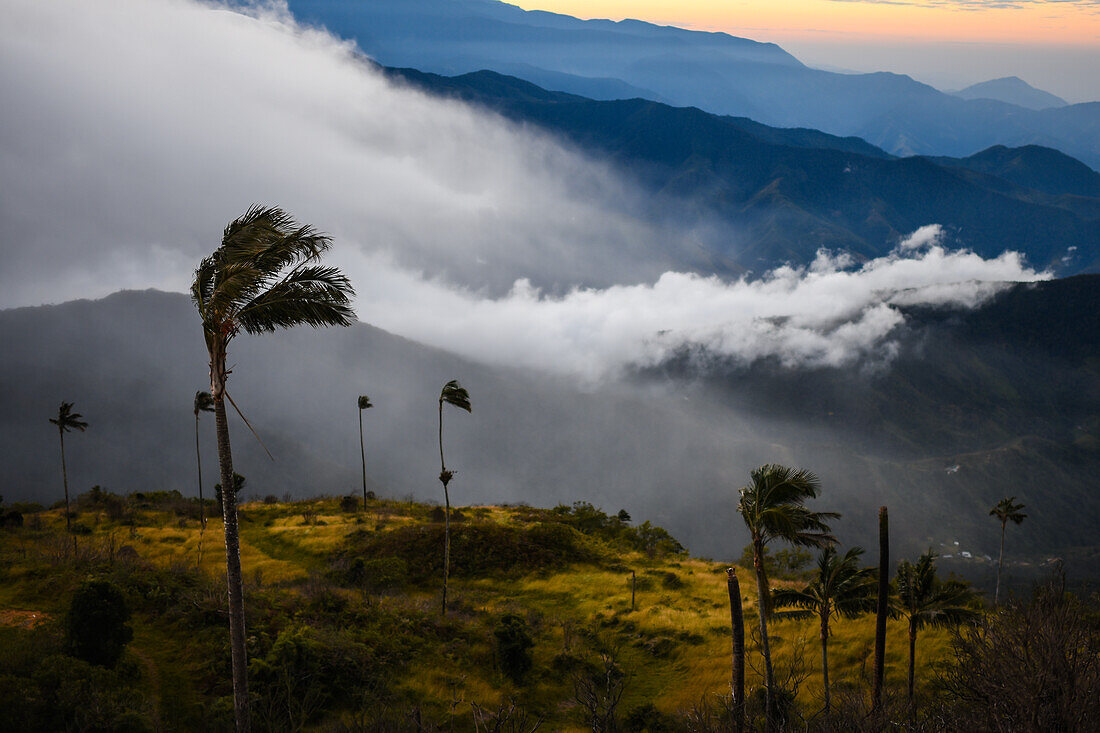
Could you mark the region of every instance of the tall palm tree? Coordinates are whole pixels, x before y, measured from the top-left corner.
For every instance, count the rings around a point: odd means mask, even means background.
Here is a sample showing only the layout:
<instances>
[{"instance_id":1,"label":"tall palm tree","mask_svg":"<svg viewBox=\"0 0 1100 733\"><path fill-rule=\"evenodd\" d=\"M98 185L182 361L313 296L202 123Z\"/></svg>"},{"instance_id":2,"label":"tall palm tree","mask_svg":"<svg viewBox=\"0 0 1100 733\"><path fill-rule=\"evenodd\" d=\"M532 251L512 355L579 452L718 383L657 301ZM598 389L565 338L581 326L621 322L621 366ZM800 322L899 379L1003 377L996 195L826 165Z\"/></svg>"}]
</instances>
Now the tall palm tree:
<instances>
[{"instance_id":1,"label":"tall palm tree","mask_svg":"<svg viewBox=\"0 0 1100 733\"><path fill-rule=\"evenodd\" d=\"M766 464L752 471L750 484L740 489L739 510L750 532L758 594L758 615L762 651L765 667L766 721L769 731L776 727L775 695L776 691L767 630L767 619L771 605L764 563L764 554L767 543L774 539L780 539L794 545L823 548L835 543L835 539L829 532L828 520L841 516L831 512L814 512L803 506L806 501L816 497L821 489L819 479L811 472L801 469L797 470L774 464Z\"/></svg>"},{"instance_id":2,"label":"tall palm tree","mask_svg":"<svg viewBox=\"0 0 1100 733\"><path fill-rule=\"evenodd\" d=\"M316 327L351 324L355 318L348 299L354 293L349 281L338 269L318 264L323 253L331 246L331 239L308 226L299 224L279 208L252 206L243 216L226 225L220 246L199 264L191 289L191 296L200 316L209 358L211 393L214 406L221 486L234 487L234 474L225 405L229 372L226 365L228 344L243 330L252 335L305 324ZM250 729L242 581L235 491L221 491L226 552L235 717L238 732Z\"/></svg>"},{"instance_id":3,"label":"tall palm tree","mask_svg":"<svg viewBox=\"0 0 1100 733\"><path fill-rule=\"evenodd\" d=\"M439 443L441 463L441 471L439 478L443 486L445 497L445 542L444 575L442 598L442 614L446 615L449 572L450 548L450 510L448 485L454 474L446 468L443 447L443 404L449 404L471 413L472 409L469 395L466 389L462 388L457 380L451 380L443 386L439 399Z\"/></svg>"},{"instance_id":4,"label":"tall palm tree","mask_svg":"<svg viewBox=\"0 0 1100 733\"><path fill-rule=\"evenodd\" d=\"M57 418L50 418L49 422L57 426L59 431L66 512L66 526L67 532L71 533L71 521L70 502L67 478L67 470L64 445L64 434L72 430L77 430L83 432L89 424L84 422L81 414L72 412L73 403L61 401Z\"/></svg>"},{"instance_id":5,"label":"tall palm tree","mask_svg":"<svg viewBox=\"0 0 1100 733\"><path fill-rule=\"evenodd\" d=\"M365 451L363 439L363 429L362 416L363 410L373 407L368 396L364 395L359 395L357 401L359 416L359 427L361 450L362 472L362 482L363 502L364 512L367 508L367 495L365 465Z\"/></svg>"},{"instance_id":6,"label":"tall palm tree","mask_svg":"<svg viewBox=\"0 0 1100 733\"><path fill-rule=\"evenodd\" d=\"M1015 496L1004 498L989 512L989 516L995 516L1001 521L1002 527L994 604L995 608L999 602L999 593L1003 561L1005 529L1008 521L1012 521L1018 525L1028 516L1020 512L1026 505L1014 503Z\"/></svg>"},{"instance_id":7,"label":"tall palm tree","mask_svg":"<svg viewBox=\"0 0 1100 733\"><path fill-rule=\"evenodd\" d=\"M776 612L777 618L807 618L815 615L819 618L822 653L822 666L825 713L830 711L830 694L828 664L828 641L830 634L830 621L837 617L852 618L874 610L877 602L877 574L874 568L861 568L859 563L864 549L855 546L840 557L833 547L826 547L819 555L816 574L810 583L800 590L780 589L773 593L773 602L776 607L796 607L801 610Z\"/></svg>"},{"instance_id":8,"label":"tall palm tree","mask_svg":"<svg viewBox=\"0 0 1100 733\"><path fill-rule=\"evenodd\" d=\"M214 403L211 394L205 391L197 391L194 398L193 409L195 420L195 441L198 478L198 491L200 502L200 524L202 529L206 529L205 507L203 493L201 459L199 435L199 420L200 412L214 412Z\"/></svg>"},{"instance_id":9,"label":"tall palm tree","mask_svg":"<svg viewBox=\"0 0 1100 733\"><path fill-rule=\"evenodd\" d=\"M733 699L734 715L734 728L736 733L742 733L744 726L745 701L744 697L745 679L745 664L744 625L742 599L738 579L734 568L727 568L727 583L731 615L732 651L732 664L731 691Z\"/></svg>"},{"instance_id":10,"label":"tall palm tree","mask_svg":"<svg viewBox=\"0 0 1100 733\"><path fill-rule=\"evenodd\" d=\"M947 627L975 621L980 615L972 606L976 596L967 584L956 580L941 581L936 576L935 555L930 551L920 556L915 565L905 560L898 564L896 579L897 592L895 612L908 620L909 630L908 698L912 702L914 691L915 649L918 631L928 627Z\"/></svg>"}]
</instances>

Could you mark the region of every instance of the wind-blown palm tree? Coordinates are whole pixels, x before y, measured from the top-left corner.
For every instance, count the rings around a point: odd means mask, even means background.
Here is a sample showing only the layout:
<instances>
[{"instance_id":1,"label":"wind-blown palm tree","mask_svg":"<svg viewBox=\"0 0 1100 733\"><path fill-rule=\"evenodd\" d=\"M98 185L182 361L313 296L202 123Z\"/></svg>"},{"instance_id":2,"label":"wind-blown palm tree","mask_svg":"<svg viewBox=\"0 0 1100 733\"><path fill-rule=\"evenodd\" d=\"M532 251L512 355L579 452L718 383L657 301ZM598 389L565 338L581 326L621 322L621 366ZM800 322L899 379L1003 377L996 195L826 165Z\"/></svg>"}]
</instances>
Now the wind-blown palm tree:
<instances>
[{"instance_id":1,"label":"wind-blown palm tree","mask_svg":"<svg viewBox=\"0 0 1100 733\"><path fill-rule=\"evenodd\" d=\"M200 502L200 525L204 531L207 523L205 515L205 507L203 494L201 456L199 434L199 420L200 412L214 412L214 403L211 394L205 391L197 391L194 398L193 409L195 420L195 440L198 480L198 491Z\"/></svg>"},{"instance_id":2,"label":"wind-blown palm tree","mask_svg":"<svg viewBox=\"0 0 1100 733\"><path fill-rule=\"evenodd\" d=\"M451 380L443 386L439 399L439 443L441 463L441 471L439 478L443 486L445 497L445 543L444 574L442 598L442 613L446 615L449 572L450 548L450 510L448 484L453 477L454 473L446 468L443 448L443 404L450 404L471 413L472 408L468 392L461 386L457 380Z\"/></svg>"},{"instance_id":3,"label":"wind-blown palm tree","mask_svg":"<svg viewBox=\"0 0 1100 733\"><path fill-rule=\"evenodd\" d=\"M995 516L1001 521L1002 527L995 593L994 606L998 606L1003 560L1005 531L1007 522L1011 520L1018 525L1028 516L1020 512L1026 505L1014 503L1015 496L1004 498L989 512L989 516Z\"/></svg>"},{"instance_id":4,"label":"wind-blown palm tree","mask_svg":"<svg viewBox=\"0 0 1100 733\"><path fill-rule=\"evenodd\" d=\"M776 618L808 618L815 615L819 618L822 653L822 666L825 713L830 711L830 694L828 664L828 641L830 634L830 621L836 617L852 618L874 610L877 602L877 574L874 568L861 568L859 563L863 552L863 548L855 547L840 556L833 547L826 547L819 555L816 574L810 583L800 590L781 589L774 592L772 598L775 607L796 607L801 610L777 612Z\"/></svg>"},{"instance_id":5,"label":"wind-blown palm tree","mask_svg":"<svg viewBox=\"0 0 1100 733\"><path fill-rule=\"evenodd\" d=\"M67 470L64 445L64 434L72 430L77 430L83 432L89 424L84 422L81 414L72 412L73 403L61 401L57 418L50 418L49 422L57 426L59 431L66 512L66 530L71 533L71 521L70 502L67 478Z\"/></svg>"},{"instance_id":6,"label":"wind-blown palm tree","mask_svg":"<svg viewBox=\"0 0 1100 733\"><path fill-rule=\"evenodd\" d=\"M768 640L767 619L771 606L764 564L764 553L767 543L776 538L795 545L823 548L835 543L835 539L829 532L827 520L841 516L831 512L814 512L805 507L804 503L818 495L821 483L811 471L793 469L775 464L766 464L751 472L751 484L740 489L739 510L750 532L758 594L758 616L765 669L766 719L768 730L776 727L775 700L775 683Z\"/></svg>"},{"instance_id":7,"label":"wind-blown palm tree","mask_svg":"<svg viewBox=\"0 0 1100 733\"><path fill-rule=\"evenodd\" d=\"M228 373L226 364L228 344L243 330L253 335L303 324L314 326L350 325L355 318L348 299L354 293L349 281L338 269L318 264L321 256L331 245L331 239L308 226L299 224L281 209L255 206L225 228L220 246L197 267L190 294L200 316L209 358L211 393L214 406L221 486L234 487L234 474L225 405ZM235 717L238 732L250 729L242 581L235 491L221 491L226 552Z\"/></svg>"},{"instance_id":8,"label":"wind-blown palm tree","mask_svg":"<svg viewBox=\"0 0 1100 733\"><path fill-rule=\"evenodd\" d=\"M897 592L895 612L908 620L909 636L908 697L912 702L914 691L915 649L918 631L928 627L947 627L975 621L980 615L972 606L976 596L967 584L956 580L940 581L936 576L935 555L930 551L920 556L915 565L905 560L898 564L896 580Z\"/></svg>"},{"instance_id":9,"label":"wind-blown palm tree","mask_svg":"<svg viewBox=\"0 0 1100 733\"><path fill-rule=\"evenodd\" d=\"M362 416L363 410L373 407L368 396L364 395L359 395L357 401L359 416L359 427L361 450L362 472L362 482L363 502L364 512L367 508L367 495L365 465L365 451L363 439L363 431Z\"/></svg>"}]
</instances>

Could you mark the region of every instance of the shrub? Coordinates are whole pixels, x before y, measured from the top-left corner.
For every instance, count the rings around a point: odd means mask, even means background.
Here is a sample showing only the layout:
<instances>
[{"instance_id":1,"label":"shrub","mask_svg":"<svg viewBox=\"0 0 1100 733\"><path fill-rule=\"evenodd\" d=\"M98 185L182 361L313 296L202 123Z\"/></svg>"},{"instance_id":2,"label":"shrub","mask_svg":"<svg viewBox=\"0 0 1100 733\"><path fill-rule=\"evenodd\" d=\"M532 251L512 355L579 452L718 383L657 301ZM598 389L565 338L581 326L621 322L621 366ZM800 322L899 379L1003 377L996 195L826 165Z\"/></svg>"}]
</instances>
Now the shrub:
<instances>
[{"instance_id":1,"label":"shrub","mask_svg":"<svg viewBox=\"0 0 1100 733\"><path fill-rule=\"evenodd\" d=\"M69 649L74 656L89 663L109 668L113 668L123 653L125 646L132 638L132 631L127 623L130 613L121 591L114 584L104 580L93 580L82 583L77 589L72 599L67 617L67 626Z\"/></svg>"},{"instance_id":2,"label":"shrub","mask_svg":"<svg viewBox=\"0 0 1100 733\"><path fill-rule=\"evenodd\" d=\"M360 507L358 498L353 495L347 495L342 497L341 497L339 506L341 511L348 513L355 513Z\"/></svg>"},{"instance_id":3,"label":"shrub","mask_svg":"<svg viewBox=\"0 0 1100 733\"><path fill-rule=\"evenodd\" d=\"M530 649L534 645L524 619L514 614L507 614L501 618L497 627L494 631L498 663L503 674L516 684L522 684L524 676L532 668L532 657Z\"/></svg>"}]
</instances>

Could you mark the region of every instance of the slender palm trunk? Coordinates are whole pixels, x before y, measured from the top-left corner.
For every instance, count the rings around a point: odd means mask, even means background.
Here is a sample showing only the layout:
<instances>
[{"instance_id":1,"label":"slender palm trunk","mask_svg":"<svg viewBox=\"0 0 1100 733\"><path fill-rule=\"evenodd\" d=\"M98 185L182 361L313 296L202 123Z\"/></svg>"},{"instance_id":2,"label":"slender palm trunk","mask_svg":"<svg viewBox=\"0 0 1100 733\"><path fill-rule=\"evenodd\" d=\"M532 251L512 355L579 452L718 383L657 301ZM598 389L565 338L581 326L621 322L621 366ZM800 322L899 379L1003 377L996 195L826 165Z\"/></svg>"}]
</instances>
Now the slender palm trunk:
<instances>
[{"instance_id":1,"label":"slender palm trunk","mask_svg":"<svg viewBox=\"0 0 1100 733\"><path fill-rule=\"evenodd\" d=\"M222 489L222 507L226 553L232 670L234 697L234 710L237 733L249 733L250 721L243 591L235 486L229 433L224 400L224 383L225 377L224 350L220 358L212 361L212 393L214 400L217 442Z\"/></svg>"},{"instance_id":2,"label":"slender palm trunk","mask_svg":"<svg viewBox=\"0 0 1100 733\"><path fill-rule=\"evenodd\" d=\"M754 566L758 589L758 612L761 640L761 646L765 667L765 682L766 704L765 708L766 730L771 731L776 729L774 678L767 627L767 615L766 608L768 596L768 591L763 564L763 545L758 539L754 539Z\"/></svg>"},{"instance_id":3,"label":"slender palm trunk","mask_svg":"<svg viewBox=\"0 0 1100 733\"><path fill-rule=\"evenodd\" d=\"M441 470L440 479L444 489L445 497L445 546L444 569L442 596L442 613L445 617L447 610L447 597L449 574L450 546L450 510L448 485L449 477L446 476L446 472L443 448L443 402L442 398L439 402L439 443L441 463Z\"/></svg>"},{"instance_id":4,"label":"slender palm trunk","mask_svg":"<svg viewBox=\"0 0 1100 733\"><path fill-rule=\"evenodd\" d=\"M1001 576L1003 564L1003 556L1005 532L1007 520L1002 520L1002 531L1000 543L1000 548L995 593L994 606L997 607L999 603L999 592L1001 581Z\"/></svg>"},{"instance_id":5,"label":"slender palm trunk","mask_svg":"<svg viewBox=\"0 0 1100 733\"><path fill-rule=\"evenodd\" d=\"M728 589L731 617L732 645L732 666L731 691L733 698L734 729L736 733L742 733L744 726L745 655L744 638L744 624L742 604L738 578L733 568L729 568L727 572L728 576Z\"/></svg>"},{"instance_id":6,"label":"slender palm trunk","mask_svg":"<svg viewBox=\"0 0 1100 733\"><path fill-rule=\"evenodd\" d=\"M828 664L829 612L828 606L822 612L820 616L820 627L824 700L824 712L829 713L831 704Z\"/></svg>"},{"instance_id":7,"label":"slender palm trunk","mask_svg":"<svg viewBox=\"0 0 1100 733\"><path fill-rule=\"evenodd\" d=\"M67 478L67 471L64 444L64 431L59 429L60 439L61 460L62 466L64 491L66 512L65 512L67 532L71 534L71 521L70 502Z\"/></svg>"},{"instance_id":8,"label":"slender palm trunk","mask_svg":"<svg viewBox=\"0 0 1100 733\"><path fill-rule=\"evenodd\" d=\"M909 656L908 679L908 699L911 704L914 696L915 651L915 647L917 635L917 629L914 621L911 619L909 631Z\"/></svg>"},{"instance_id":9,"label":"slender palm trunk","mask_svg":"<svg viewBox=\"0 0 1100 733\"><path fill-rule=\"evenodd\" d=\"M362 409L359 409L359 426L361 450L362 474L363 507L365 513L367 510L367 493L365 467L365 452L363 436Z\"/></svg>"},{"instance_id":10,"label":"slender palm trunk","mask_svg":"<svg viewBox=\"0 0 1100 733\"><path fill-rule=\"evenodd\" d=\"M873 678L873 687L872 704L873 710L878 711L881 707L885 662L886 629L889 589L889 553L888 514L887 507L882 506L879 512L879 581L878 600L876 616L875 651Z\"/></svg>"},{"instance_id":11,"label":"slender palm trunk","mask_svg":"<svg viewBox=\"0 0 1100 733\"><path fill-rule=\"evenodd\" d=\"M202 471L199 432L199 414L197 410L195 412L195 441L197 465L198 485L198 490L200 502L200 524L203 531L206 527L207 521L205 515L205 510L202 481Z\"/></svg>"}]
</instances>

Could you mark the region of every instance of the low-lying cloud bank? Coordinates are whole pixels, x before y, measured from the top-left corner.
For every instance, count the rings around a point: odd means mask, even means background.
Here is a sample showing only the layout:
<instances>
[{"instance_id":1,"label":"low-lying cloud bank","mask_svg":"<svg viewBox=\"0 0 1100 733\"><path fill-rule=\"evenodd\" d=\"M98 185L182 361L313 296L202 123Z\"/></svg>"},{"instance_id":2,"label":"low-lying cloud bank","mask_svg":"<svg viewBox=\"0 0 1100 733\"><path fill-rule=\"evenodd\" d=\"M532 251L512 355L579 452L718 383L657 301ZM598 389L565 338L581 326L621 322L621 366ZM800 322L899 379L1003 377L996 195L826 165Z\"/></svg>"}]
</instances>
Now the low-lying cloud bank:
<instances>
[{"instance_id":1,"label":"low-lying cloud bank","mask_svg":"<svg viewBox=\"0 0 1100 733\"><path fill-rule=\"evenodd\" d=\"M333 258L357 284L360 317L390 331L487 362L541 368L598 381L634 366L652 365L686 349L745 362L771 356L789 365L842 366L860 359L888 357L902 304L978 304L1004 282L1044 278L1011 252L991 260L948 248L938 225L919 229L886 258L859 264L823 252L809 268L782 267L757 280L729 282L670 269L693 247L690 232L672 232L644 217L645 199L603 164L585 159L541 134L463 105L395 86L354 55L350 46L318 30L300 28L274 5L245 12L193 0L119 0L111 2L8 0L0 31L0 222L5 232L0 244L0 308L96 296L124 288L187 289L194 263L216 245L223 225L254 202L276 204L336 237Z\"/></svg>"},{"instance_id":2,"label":"low-lying cloud bank","mask_svg":"<svg viewBox=\"0 0 1100 733\"><path fill-rule=\"evenodd\" d=\"M941 244L944 234L939 225L929 225L902 241L891 255L854 266L850 258L821 252L808 268L781 267L756 280L731 281L667 271L653 284L619 285L604 289L576 289L561 297L547 296L521 279L505 298L490 299L380 267L388 281L366 289L362 312L380 327L484 361L550 369L594 379L612 376L626 368L657 365L687 348L703 358L722 358L744 363L774 357L787 366L844 366L864 358L889 358L895 346L889 337L904 318L898 306L977 306L1011 281L1029 281L1049 277L1026 266L1015 252L987 260L967 251L949 251Z\"/></svg>"}]
</instances>

